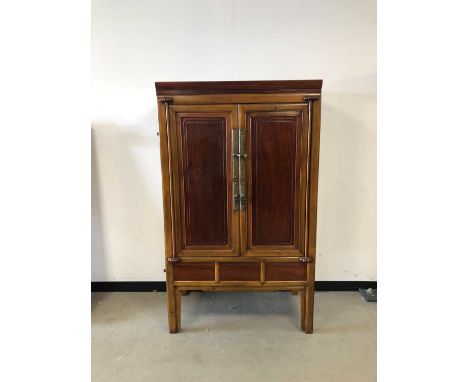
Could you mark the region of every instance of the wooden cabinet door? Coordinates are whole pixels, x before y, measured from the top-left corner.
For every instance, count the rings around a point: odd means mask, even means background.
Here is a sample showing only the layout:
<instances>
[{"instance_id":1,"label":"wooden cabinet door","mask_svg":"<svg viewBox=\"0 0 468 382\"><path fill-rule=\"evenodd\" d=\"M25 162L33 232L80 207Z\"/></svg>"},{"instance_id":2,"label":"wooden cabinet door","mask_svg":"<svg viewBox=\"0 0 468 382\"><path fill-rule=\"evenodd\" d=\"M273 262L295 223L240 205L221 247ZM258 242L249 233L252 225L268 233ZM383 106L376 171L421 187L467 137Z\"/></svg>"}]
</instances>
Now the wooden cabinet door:
<instances>
[{"instance_id":1,"label":"wooden cabinet door","mask_svg":"<svg viewBox=\"0 0 468 382\"><path fill-rule=\"evenodd\" d=\"M239 211L233 211L232 152L232 129L237 127L237 109L235 105L174 105L169 108L169 122L171 147L170 152L173 170L172 181L173 191L173 224L175 236L175 256L235 256L240 254L239 241Z\"/></svg>"},{"instance_id":2,"label":"wooden cabinet door","mask_svg":"<svg viewBox=\"0 0 468 382\"><path fill-rule=\"evenodd\" d=\"M240 129L244 131L247 156L244 160L245 169L246 203L240 214L241 236L241 255L252 256L303 256L304 250L305 201L306 189L308 110L307 104L252 104L239 106Z\"/></svg>"}]
</instances>

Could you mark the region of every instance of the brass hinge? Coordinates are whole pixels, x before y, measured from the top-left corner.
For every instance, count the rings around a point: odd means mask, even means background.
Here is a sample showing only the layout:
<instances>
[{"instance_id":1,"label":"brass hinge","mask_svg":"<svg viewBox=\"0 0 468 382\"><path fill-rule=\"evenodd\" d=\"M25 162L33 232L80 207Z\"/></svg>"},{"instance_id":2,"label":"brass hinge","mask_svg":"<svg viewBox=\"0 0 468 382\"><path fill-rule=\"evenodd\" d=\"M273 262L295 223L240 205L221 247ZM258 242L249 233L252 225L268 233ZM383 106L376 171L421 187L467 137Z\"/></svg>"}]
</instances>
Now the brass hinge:
<instances>
[{"instance_id":1,"label":"brass hinge","mask_svg":"<svg viewBox=\"0 0 468 382\"><path fill-rule=\"evenodd\" d=\"M298 259L300 262L309 263L313 262L313 258L311 257L299 257Z\"/></svg>"},{"instance_id":2,"label":"brass hinge","mask_svg":"<svg viewBox=\"0 0 468 382\"><path fill-rule=\"evenodd\" d=\"M175 263L180 261L180 258L178 257L170 257L166 260L170 263Z\"/></svg>"}]
</instances>

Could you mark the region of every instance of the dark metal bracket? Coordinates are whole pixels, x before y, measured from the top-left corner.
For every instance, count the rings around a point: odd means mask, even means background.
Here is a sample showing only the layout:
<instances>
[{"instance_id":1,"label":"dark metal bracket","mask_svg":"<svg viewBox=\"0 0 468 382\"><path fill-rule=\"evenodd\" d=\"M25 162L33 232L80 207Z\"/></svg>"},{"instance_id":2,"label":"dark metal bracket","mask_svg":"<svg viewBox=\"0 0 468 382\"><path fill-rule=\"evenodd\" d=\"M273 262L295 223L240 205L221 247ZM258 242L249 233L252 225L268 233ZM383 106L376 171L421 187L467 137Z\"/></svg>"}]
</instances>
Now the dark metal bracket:
<instances>
[{"instance_id":1,"label":"dark metal bracket","mask_svg":"<svg viewBox=\"0 0 468 382\"><path fill-rule=\"evenodd\" d=\"M173 98L169 97L164 97L160 99L160 102L164 104L168 104L173 103Z\"/></svg>"}]
</instances>

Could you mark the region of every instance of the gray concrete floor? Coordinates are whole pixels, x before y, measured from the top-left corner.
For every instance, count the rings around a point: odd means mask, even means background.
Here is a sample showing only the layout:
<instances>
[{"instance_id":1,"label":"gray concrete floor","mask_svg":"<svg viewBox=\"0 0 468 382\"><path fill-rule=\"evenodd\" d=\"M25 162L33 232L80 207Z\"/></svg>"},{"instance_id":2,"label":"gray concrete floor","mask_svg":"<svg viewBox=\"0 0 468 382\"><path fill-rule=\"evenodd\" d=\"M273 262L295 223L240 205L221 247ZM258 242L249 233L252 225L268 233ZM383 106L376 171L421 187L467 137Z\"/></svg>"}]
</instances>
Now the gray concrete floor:
<instances>
[{"instance_id":1,"label":"gray concrete floor","mask_svg":"<svg viewBox=\"0 0 468 382\"><path fill-rule=\"evenodd\" d=\"M182 297L182 332L170 335L167 330L166 293L92 293L92 382L195 381L245 382L278 381L359 382L376 381L376 304L363 301L357 292L316 292L314 334L306 335L300 330L299 297L286 292L233 293L229 292L207 293L194 293Z\"/></svg>"}]
</instances>

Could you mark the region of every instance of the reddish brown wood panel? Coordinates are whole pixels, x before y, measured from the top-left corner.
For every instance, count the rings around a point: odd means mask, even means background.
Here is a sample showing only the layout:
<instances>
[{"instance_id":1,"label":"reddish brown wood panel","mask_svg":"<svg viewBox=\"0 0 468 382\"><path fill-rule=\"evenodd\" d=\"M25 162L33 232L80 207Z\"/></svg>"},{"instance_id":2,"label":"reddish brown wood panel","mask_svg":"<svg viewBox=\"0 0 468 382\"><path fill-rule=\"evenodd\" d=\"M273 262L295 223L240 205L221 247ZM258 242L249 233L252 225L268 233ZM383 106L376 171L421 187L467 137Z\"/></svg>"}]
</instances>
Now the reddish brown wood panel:
<instances>
[{"instance_id":1,"label":"reddish brown wood panel","mask_svg":"<svg viewBox=\"0 0 468 382\"><path fill-rule=\"evenodd\" d=\"M174 265L174 281L214 281L214 263L210 262L204 262L202 263L178 263Z\"/></svg>"},{"instance_id":2,"label":"reddish brown wood panel","mask_svg":"<svg viewBox=\"0 0 468 382\"><path fill-rule=\"evenodd\" d=\"M280 245L293 246L294 242L297 218L297 209L298 167L296 160L296 143L297 131L300 127L297 116L280 116L268 114L253 115L251 119L252 191L252 245Z\"/></svg>"},{"instance_id":3,"label":"reddish brown wood panel","mask_svg":"<svg viewBox=\"0 0 468 382\"><path fill-rule=\"evenodd\" d=\"M244 263L220 263L219 267L220 277L220 281L260 281L260 262L246 262Z\"/></svg>"},{"instance_id":4,"label":"reddish brown wood panel","mask_svg":"<svg viewBox=\"0 0 468 382\"><path fill-rule=\"evenodd\" d=\"M216 94L214 93L227 94L270 93L275 92L279 93L284 92L315 92L320 93L322 86L322 80L279 80L275 81L230 81L208 82L159 82L155 83L157 95L196 94Z\"/></svg>"},{"instance_id":5,"label":"reddish brown wood panel","mask_svg":"<svg viewBox=\"0 0 468 382\"><path fill-rule=\"evenodd\" d=\"M265 269L266 273L265 277L266 281L307 281L307 269L305 264L299 263L279 263L267 262L265 265Z\"/></svg>"},{"instance_id":6,"label":"reddish brown wood panel","mask_svg":"<svg viewBox=\"0 0 468 382\"><path fill-rule=\"evenodd\" d=\"M213 245L228 245L227 202L226 146L226 127L225 118L219 117L183 117L181 123L183 167L185 214L186 246Z\"/></svg>"}]
</instances>

